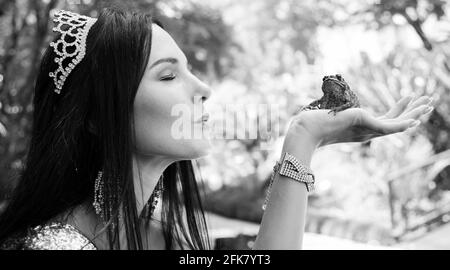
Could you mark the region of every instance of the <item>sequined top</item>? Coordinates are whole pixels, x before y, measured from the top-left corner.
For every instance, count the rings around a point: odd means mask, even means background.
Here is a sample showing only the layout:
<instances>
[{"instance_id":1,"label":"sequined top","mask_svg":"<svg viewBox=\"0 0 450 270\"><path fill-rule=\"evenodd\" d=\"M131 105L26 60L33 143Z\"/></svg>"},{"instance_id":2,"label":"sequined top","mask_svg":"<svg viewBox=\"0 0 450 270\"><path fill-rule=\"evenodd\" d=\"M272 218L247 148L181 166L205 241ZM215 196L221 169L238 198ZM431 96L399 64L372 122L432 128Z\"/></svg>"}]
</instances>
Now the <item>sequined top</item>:
<instances>
[{"instance_id":1,"label":"sequined top","mask_svg":"<svg viewBox=\"0 0 450 270\"><path fill-rule=\"evenodd\" d=\"M97 250L94 244L74 227L69 224L65 224L57 222L52 223L41 226L37 226L29 230L26 236L11 238L4 242L0 247L0 249L13 250L91 250Z\"/></svg>"}]
</instances>

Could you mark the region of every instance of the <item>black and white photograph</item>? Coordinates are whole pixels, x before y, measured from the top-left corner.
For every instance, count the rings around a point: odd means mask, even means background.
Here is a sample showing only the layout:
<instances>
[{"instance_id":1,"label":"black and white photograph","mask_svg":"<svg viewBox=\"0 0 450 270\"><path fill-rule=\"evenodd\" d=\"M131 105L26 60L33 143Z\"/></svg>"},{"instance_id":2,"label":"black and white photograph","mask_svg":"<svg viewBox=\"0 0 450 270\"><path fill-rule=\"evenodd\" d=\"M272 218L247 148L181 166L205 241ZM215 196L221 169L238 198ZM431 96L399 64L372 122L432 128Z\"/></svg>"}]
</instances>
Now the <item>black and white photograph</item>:
<instances>
[{"instance_id":1,"label":"black and white photograph","mask_svg":"<svg viewBox=\"0 0 450 270\"><path fill-rule=\"evenodd\" d=\"M277 265L275 250L381 250L388 252L403 250L450 250L450 2L445 0L232 0L0 0L0 250L139 250L218 251L203 258L196 253L179 253L170 261L176 265L195 265L210 268L221 265Z\"/></svg>"}]
</instances>

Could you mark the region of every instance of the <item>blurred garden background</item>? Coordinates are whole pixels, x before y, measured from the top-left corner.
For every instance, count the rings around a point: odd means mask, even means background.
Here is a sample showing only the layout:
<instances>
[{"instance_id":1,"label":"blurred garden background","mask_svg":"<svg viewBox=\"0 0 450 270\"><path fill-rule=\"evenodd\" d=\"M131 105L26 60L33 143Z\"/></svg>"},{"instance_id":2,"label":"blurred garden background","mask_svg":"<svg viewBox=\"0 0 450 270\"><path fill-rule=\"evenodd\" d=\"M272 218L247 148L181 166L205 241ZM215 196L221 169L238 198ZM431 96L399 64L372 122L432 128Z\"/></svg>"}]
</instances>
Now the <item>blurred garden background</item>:
<instances>
[{"instance_id":1,"label":"blurred garden background","mask_svg":"<svg viewBox=\"0 0 450 270\"><path fill-rule=\"evenodd\" d=\"M382 114L401 97L412 94L433 96L435 109L416 130L379 138L363 144L339 144L318 149L310 165L316 174L317 191L310 196L306 228L305 248L450 248L450 2L441 0L367 0L363 1L337 0L158 0L138 0L121 3L152 14L159 18L186 54L196 74L212 86L213 94L209 102L217 104L278 104L280 108L280 125L282 130L296 109L321 96L321 80L324 75L341 73L360 98L362 107L377 114ZM56 9L65 9L96 17L100 8L115 1L77 0L0 0L0 211L4 206L25 158L31 125L33 85L40 59L52 35L51 16ZM262 138L245 140L231 139L214 140L214 152L198 162L205 189L205 206L210 215L212 234L216 240L216 248L250 248L263 213L261 208L272 168L280 153L283 136L279 136L264 149ZM248 106L248 118L259 116ZM219 116L236 118L232 114Z\"/></svg>"}]
</instances>

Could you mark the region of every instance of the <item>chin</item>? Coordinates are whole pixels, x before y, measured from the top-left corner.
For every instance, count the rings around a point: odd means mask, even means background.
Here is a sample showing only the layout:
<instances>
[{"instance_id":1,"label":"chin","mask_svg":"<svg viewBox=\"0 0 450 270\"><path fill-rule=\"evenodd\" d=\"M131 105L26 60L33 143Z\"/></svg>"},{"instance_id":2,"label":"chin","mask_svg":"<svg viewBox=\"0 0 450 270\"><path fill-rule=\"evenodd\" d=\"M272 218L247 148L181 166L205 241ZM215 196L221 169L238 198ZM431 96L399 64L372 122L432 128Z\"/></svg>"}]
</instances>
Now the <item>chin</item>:
<instances>
[{"instance_id":1,"label":"chin","mask_svg":"<svg viewBox=\"0 0 450 270\"><path fill-rule=\"evenodd\" d=\"M195 159L203 157L208 155L211 151L211 144L209 140L205 139L200 139L202 140L196 140L192 141L192 142L189 148L190 148L189 153L187 153L188 159Z\"/></svg>"}]
</instances>

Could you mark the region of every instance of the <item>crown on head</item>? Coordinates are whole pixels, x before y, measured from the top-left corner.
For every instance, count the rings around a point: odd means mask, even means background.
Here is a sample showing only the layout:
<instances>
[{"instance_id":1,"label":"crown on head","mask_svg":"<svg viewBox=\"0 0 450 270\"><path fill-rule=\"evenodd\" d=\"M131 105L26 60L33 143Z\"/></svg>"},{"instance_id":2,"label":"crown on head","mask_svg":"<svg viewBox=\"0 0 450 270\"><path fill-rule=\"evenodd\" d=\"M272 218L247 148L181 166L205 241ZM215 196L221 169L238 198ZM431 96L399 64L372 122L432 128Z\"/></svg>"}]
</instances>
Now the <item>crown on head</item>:
<instances>
[{"instance_id":1,"label":"crown on head","mask_svg":"<svg viewBox=\"0 0 450 270\"><path fill-rule=\"evenodd\" d=\"M55 13L53 21L55 22L55 26L52 30L61 34L60 38L56 41L49 44L53 49L54 53L57 55L54 60L58 65L58 69L53 72L49 72L49 76L53 79L55 86L54 91L59 94L67 77L75 67L83 58L86 52L86 40L90 29L97 20L98 19L67 11L60 10Z\"/></svg>"}]
</instances>

